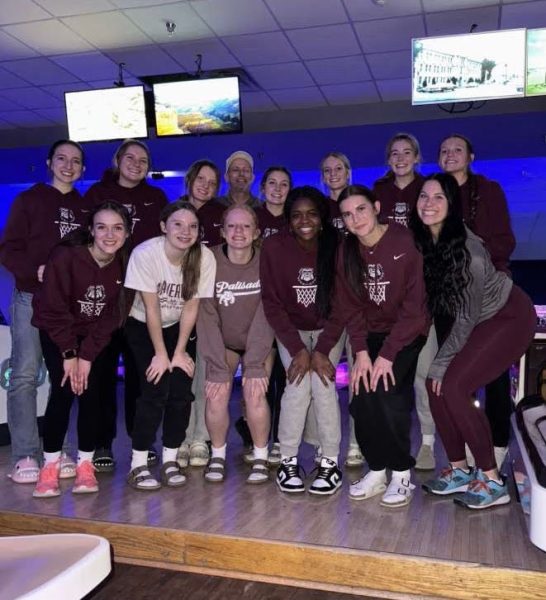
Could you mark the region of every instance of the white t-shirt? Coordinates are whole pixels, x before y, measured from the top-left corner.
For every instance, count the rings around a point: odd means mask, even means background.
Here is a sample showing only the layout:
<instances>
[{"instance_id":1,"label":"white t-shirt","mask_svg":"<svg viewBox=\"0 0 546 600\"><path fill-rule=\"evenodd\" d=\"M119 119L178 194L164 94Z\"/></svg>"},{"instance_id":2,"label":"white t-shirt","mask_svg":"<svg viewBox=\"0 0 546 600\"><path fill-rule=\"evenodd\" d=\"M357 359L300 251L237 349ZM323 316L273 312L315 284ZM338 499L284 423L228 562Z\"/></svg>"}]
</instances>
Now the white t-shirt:
<instances>
[{"instance_id":1,"label":"white t-shirt","mask_svg":"<svg viewBox=\"0 0 546 600\"><path fill-rule=\"evenodd\" d=\"M136 290L137 292L129 315L141 322L146 322L146 314L144 302L140 292L157 293L159 299L162 328L165 328L179 322L184 304L182 293L183 274L180 266L176 266L169 262L164 249L165 237L159 236L143 242L134 249L129 260L125 282L125 287ZM197 292L194 297L201 298L213 298L216 268L216 263L213 253L201 243L201 262L200 277Z\"/></svg>"}]
</instances>

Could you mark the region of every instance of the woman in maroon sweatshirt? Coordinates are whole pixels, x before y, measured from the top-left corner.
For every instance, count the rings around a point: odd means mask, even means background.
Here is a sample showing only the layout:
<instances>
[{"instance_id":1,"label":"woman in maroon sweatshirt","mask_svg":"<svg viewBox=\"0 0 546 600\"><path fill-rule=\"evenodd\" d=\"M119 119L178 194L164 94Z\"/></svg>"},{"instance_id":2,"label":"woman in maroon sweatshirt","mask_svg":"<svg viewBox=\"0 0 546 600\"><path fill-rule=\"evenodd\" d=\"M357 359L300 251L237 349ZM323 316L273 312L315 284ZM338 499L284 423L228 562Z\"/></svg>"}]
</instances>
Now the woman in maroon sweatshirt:
<instances>
[{"instance_id":1,"label":"woman in maroon sweatshirt","mask_svg":"<svg viewBox=\"0 0 546 600\"><path fill-rule=\"evenodd\" d=\"M344 226L339 211L338 199L341 192L351 181L351 165L347 156L341 152L333 151L327 154L320 162L320 167L321 179L328 192L328 202L330 213L331 223L338 229L343 230Z\"/></svg>"},{"instance_id":2,"label":"woman in maroon sweatshirt","mask_svg":"<svg viewBox=\"0 0 546 600\"><path fill-rule=\"evenodd\" d=\"M132 247L160 234L159 223L159 215L169 201L162 190L147 183L146 176L151 167L151 157L148 147L142 141L127 139L119 146L114 155L113 162L113 170L109 169L104 173L102 180L89 188L84 198L95 204L108 200L114 200L125 206L131 217L131 239ZM116 396L119 354L123 355L124 371L125 422L128 434L132 432L136 401L139 394L138 376L134 359L127 344L122 328L113 335L108 348L111 368L105 372L101 383L102 391L100 397L101 415L94 463L98 471L112 471L115 465L112 450L112 442L116 435ZM157 455L153 451L151 462L157 462Z\"/></svg>"},{"instance_id":3,"label":"woman in maroon sweatshirt","mask_svg":"<svg viewBox=\"0 0 546 600\"><path fill-rule=\"evenodd\" d=\"M42 347L51 382L51 392L45 415L43 439L44 462L33 496L38 497L51 497L60 495L59 481L61 447L68 427L71 405L75 395L79 396L78 425L78 460L73 493L87 493L99 491L92 462L95 446L97 425L100 417L98 399L106 354L105 349L114 330L121 324L125 311L121 301L125 264L127 260L130 225L129 215L124 207L114 202L106 202L92 209L88 227L68 236L54 252L47 263L44 273L43 285L34 297L32 324L39 329Z\"/></svg>"},{"instance_id":4,"label":"woman in maroon sweatshirt","mask_svg":"<svg viewBox=\"0 0 546 600\"><path fill-rule=\"evenodd\" d=\"M84 169L84 154L80 145L70 140L58 140L50 147L47 158L47 165L52 178L49 184L40 183L21 193L13 202L0 246L0 260L3 266L14 275L15 281L10 312L10 325L12 340L10 384L7 395L8 422L11 436L11 448L13 464L11 479L17 483L34 483L38 480L40 443L37 424L37 384L42 363L42 351L37 329L31 325L33 295L40 289L46 260L53 247L68 233L79 228L86 222L91 205L73 188ZM61 477L74 477L76 465L64 453L61 460Z\"/></svg>"},{"instance_id":5,"label":"woman in maroon sweatshirt","mask_svg":"<svg viewBox=\"0 0 546 600\"><path fill-rule=\"evenodd\" d=\"M465 136L458 134L451 134L441 142L438 159L440 168L445 172L454 176L460 187L463 216L466 226L483 240L495 268L510 275L509 263L516 244L515 237L512 230L509 211L505 194L498 183L472 171L471 164L475 156L471 142ZM505 371L496 379L485 386L485 411L491 425L497 465L500 469L506 455L510 432L510 418L512 406L509 371Z\"/></svg>"},{"instance_id":6,"label":"woman in maroon sweatshirt","mask_svg":"<svg viewBox=\"0 0 546 600\"><path fill-rule=\"evenodd\" d=\"M361 185L350 185L340 194L339 201L341 214L348 232L338 264L334 316L318 341L315 352L326 355L338 335L339 323L346 326L351 346L356 356L351 375L351 384L354 394L350 409L355 421L356 437L371 470L365 476L350 486L350 497L359 500L382 494L381 505L388 507L404 506L410 502L414 486L410 480L410 469L416 464L410 453L410 433L413 386L418 355L425 342L429 326L421 255L416 249L411 232L397 223L383 224L378 221L380 206L371 190ZM391 469L392 477L388 487L386 469Z\"/></svg>"}]
</instances>

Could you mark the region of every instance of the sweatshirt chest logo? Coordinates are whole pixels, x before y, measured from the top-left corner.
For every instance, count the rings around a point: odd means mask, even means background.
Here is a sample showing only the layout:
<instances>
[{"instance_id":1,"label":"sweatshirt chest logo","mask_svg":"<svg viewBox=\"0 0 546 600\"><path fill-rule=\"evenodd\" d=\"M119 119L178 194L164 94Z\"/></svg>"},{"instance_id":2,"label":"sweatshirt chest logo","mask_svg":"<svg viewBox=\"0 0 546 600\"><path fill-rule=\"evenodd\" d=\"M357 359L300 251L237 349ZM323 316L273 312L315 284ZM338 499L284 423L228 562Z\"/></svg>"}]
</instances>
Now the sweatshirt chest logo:
<instances>
[{"instance_id":1,"label":"sweatshirt chest logo","mask_svg":"<svg viewBox=\"0 0 546 600\"><path fill-rule=\"evenodd\" d=\"M80 313L90 317L99 317L106 303L106 294L104 285L99 285L95 286L89 286L86 291L84 300L78 300L80 307Z\"/></svg>"},{"instance_id":2,"label":"sweatshirt chest logo","mask_svg":"<svg viewBox=\"0 0 546 600\"><path fill-rule=\"evenodd\" d=\"M386 294L387 286L391 283L384 280L384 269L380 263L372 263L368 265L368 270L367 277L364 283L364 287L366 288L370 300L377 304L378 306L386 301Z\"/></svg>"},{"instance_id":3,"label":"sweatshirt chest logo","mask_svg":"<svg viewBox=\"0 0 546 600\"><path fill-rule=\"evenodd\" d=\"M134 233L134 229L135 225L142 219L136 217L136 208L134 204L123 204L123 205L127 210L131 219L131 233Z\"/></svg>"},{"instance_id":4,"label":"sweatshirt chest logo","mask_svg":"<svg viewBox=\"0 0 546 600\"><path fill-rule=\"evenodd\" d=\"M262 232L262 238L265 239L279 232L279 228L273 227L265 227Z\"/></svg>"},{"instance_id":5,"label":"sweatshirt chest logo","mask_svg":"<svg viewBox=\"0 0 546 600\"><path fill-rule=\"evenodd\" d=\"M216 296L220 305L226 306L233 305L238 297L242 296L255 295L260 293L260 280L252 282L241 282L239 281L232 283L225 281L216 281Z\"/></svg>"},{"instance_id":6,"label":"sweatshirt chest logo","mask_svg":"<svg viewBox=\"0 0 546 600\"><path fill-rule=\"evenodd\" d=\"M390 220L407 227L408 223L409 207L407 203L403 202L396 202L393 209L393 215L388 216Z\"/></svg>"},{"instance_id":7,"label":"sweatshirt chest logo","mask_svg":"<svg viewBox=\"0 0 546 600\"><path fill-rule=\"evenodd\" d=\"M73 231L79 228L81 224L75 222L76 218L74 213L72 209L63 207L59 207L59 219L53 222L59 226L59 231L61 239L62 238L72 231Z\"/></svg>"},{"instance_id":8,"label":"sweatshirt chest logo","mask_svg":"<svg viewBox=\"0 0 546 600\"><path fill-rule=\"evenodd\" d=\"M299 285L292 286L296 291L297 303L302 305L306 308L310 305L315 303L317 286L315 280L314 269L311 267L304 267L299 270L298 277L298 281Z\"/></svg>"}]
</instances>

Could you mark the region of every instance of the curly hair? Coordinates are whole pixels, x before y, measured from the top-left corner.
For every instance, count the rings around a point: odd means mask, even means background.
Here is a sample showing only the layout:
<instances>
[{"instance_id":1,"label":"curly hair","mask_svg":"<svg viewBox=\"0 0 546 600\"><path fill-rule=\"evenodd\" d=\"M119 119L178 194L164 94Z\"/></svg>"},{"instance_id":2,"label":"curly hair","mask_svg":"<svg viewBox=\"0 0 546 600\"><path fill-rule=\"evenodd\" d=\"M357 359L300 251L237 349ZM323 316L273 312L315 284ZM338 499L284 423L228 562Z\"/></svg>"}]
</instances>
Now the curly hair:
<instances>
[{"instance_id":1,"label":"curly hair","mask_svg":"<svg viewBox=\"0 0 546 600\"><path fill-rule=\"evenodd\" d=\"M331 223L328 199L320 190L311 186L295 187L290 191L284 206L284 215L289 223L294 204L301 199L306 199L313 203L319 214L321 223L321 230L318 236L317 273L317 281L316 304L318 315L323 318L327 318L331 312L335 280L337 250L339 242L339 233Z\"/></svg>"},{"instance_id":2,"label":"curly hair","mask_svg":"<svg viewBox=\"0 0 546 600\"><path fill-rule=\"evenodd\" d=\"M424 184L428 181L438 181L447 200L448 210L437 240L433 239L430 229L420 220L416 205L410 216L409 227L413 232L417 248L422 252L424 261L424 275L428 298L429 309L433 315L443 315L454 316L458 313L467 313L466 291L473 278L470 271L471 256L466 246L467 234L462 215L462 207L458 183L452 175L445 173L435 173L426 178Z\"/></svg>"}]
</instances>

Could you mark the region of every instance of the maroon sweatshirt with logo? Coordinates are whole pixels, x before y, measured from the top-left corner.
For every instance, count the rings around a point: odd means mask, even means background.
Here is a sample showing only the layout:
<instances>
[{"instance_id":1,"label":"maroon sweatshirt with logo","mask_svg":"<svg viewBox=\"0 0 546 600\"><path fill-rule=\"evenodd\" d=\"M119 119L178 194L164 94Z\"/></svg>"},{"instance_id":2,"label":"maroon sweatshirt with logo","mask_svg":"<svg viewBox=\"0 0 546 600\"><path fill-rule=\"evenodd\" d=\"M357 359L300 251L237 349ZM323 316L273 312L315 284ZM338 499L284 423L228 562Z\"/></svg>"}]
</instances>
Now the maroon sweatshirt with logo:
<instances>
[{"instance_id":1,"label":"maroon sweatshirt with logo","mask_svg":"<svg viewBox=\"0 0 546 600\"><path fill-rule=\"evenodd\" d=\"M24 292L35 293L40 285L37 276L38 268L45 263L51 251L67 233L87 224L88 218L92 205L87 198L82 198L77 190L64 194L51 185L39 183L19 195L13 202L0 246L0 263L14 275L17 289Z\"/></svg>"},{"instance_id":2,"label":"maroon sweatshirt with logo","mask_svg":"<svg viewBox=\"0 0 546 600\"><path fill-rule=\"evenodd\" d=\"M223 242L223 238L221 234L221 230L223 223L223 217L226 207L222 205L214 198L208 201L197 210L200 226L201 242L211 248ZM187 194L180 198L180 201L189 202Z\"/></svg>"},{"instance_id":3,"label":"maroon sweatshirt with logo","mask_svg":"<svg viewBox=\"0 0 546 600\"><path fill-rule=\"evenodd\" d=\"M423 258L416 248L411 232L401 225L392 222L376 247L370 249L360 244L359 248L361 256L366 265L367 276L362 296L358 297L353 291L345 276L343 265L344 244L338 258L335 293L332 314L317 343L316 350L327 355L338 339L342 329L346 326L353 352L366 351L368 333L388 333L379 355L393 362L400 350L420 335L428 335L430 320L426 304L426 292L423 274Z\"/></svg>"},{"instance_id":4,"label":"maroon sweatshirt with logo","mask_svg":"<svg viewBox=\"0 0 546 600\"><path fill-rule=\"evenodd\" d=\"M32 324L39 329L44 330L62 352L73 349L78 349L78 356L92 362L110 340L112 332L120 325L119 294L123 285L123 276L121 262L117 257L106 266L100 267L93 258L87 246L68 247L59 246L52 254L46 265L43 284L33 298L33 313Z\"/></svg>"},{"instance_id":5,"label":"maroon sweatshirt with logo","mask_svg":"<svg viewBox=\"0 0 546 600\"><path fill-rule=\"evenodd\" d=\"M276 335L292 356L305 347L297 331L310 331L322 329L325 321L318 316L315 305L316 295L316 273L317 251L305 251L288 231L268 237L264 242L261 253L260 276L262 288L262 301L266 317Z\"/></svg>"},{"instance_id":6,"label":"maroon sweatshirt with logo","mask_svg":"<svg viewBox=\"0 0 546 600\"><path fill-rule=\"evenodd\" d=\"M387 177L378 179L374 184L373 191L381 205L379 218L382 223L397 223L407 227L410 214L415 206L425 178L421 174L416 174L414 180L403 189L401 189L396 186L394 177Z\"/></svg>"},{"instance_id":7,"label":"maroon sweatshirt with logo","mask_svg":"<svg viewBox=\"0 0 546 600\"><path fill-rule=\"evenodd\" d=\"M261 237L265 239L282 231L287 231L288 228L286 219L283 213L278 216L273 215L267 208L265 202L262 206L256 209L255 209L258 219Z\"/></svg>"},{"instance_id":8,"label":"maroon sweatshirt with logo","mask_svg":"<svg viewBox=\"0 0 546 600\"><path fill-rule=\"evenodd\" d=\"M145 179L133 188L127 188L120 185L112 176L111 171L107 170L101 181L93 184L85 194L85 199L96 205L108 200L112 200L124 205L128 210L132 219L132 231L131 242L133 247L151 238L161 234L159 219L162 209L168 204L168 200L164 192L159 188L148 184Z\"/></svg>"}]
</instances>

